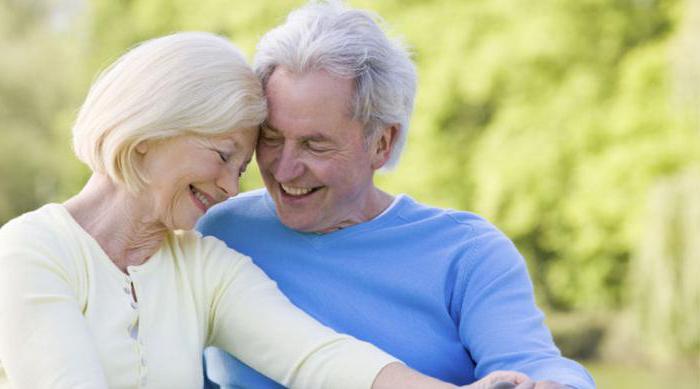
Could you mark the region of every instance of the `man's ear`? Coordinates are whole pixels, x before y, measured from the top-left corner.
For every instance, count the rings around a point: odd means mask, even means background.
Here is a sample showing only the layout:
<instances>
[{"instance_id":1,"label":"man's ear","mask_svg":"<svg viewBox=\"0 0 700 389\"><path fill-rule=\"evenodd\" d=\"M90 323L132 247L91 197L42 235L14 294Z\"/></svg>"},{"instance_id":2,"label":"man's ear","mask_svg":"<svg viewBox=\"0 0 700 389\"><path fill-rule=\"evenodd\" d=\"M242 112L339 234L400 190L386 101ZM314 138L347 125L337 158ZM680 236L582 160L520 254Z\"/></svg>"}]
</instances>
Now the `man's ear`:
<instances>
[{"instance_id":1,"label":"man's ear","mask_svg":"<svg viewBox=\"0 0 700 389\"><path fill-rule=\"evenodd\" d=\"M372 143L372 168L377 170L383 167L388 161L400 133L400 123L393 123L381 129L378 134L374 135L374 140Z\"/></svg>"}]
</instances>

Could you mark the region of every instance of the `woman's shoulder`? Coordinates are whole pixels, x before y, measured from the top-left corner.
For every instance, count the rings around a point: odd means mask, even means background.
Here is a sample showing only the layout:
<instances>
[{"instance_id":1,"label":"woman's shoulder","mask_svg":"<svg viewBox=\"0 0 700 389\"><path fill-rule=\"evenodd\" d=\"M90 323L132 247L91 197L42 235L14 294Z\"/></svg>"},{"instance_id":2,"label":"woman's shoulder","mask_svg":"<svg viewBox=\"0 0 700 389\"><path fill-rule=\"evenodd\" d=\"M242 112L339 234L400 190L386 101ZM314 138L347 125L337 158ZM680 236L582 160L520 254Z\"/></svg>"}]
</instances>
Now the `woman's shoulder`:
<instances>
[{"instance_id":1,"label":"woman's shoulder","mask_svg":"<svg viewBox=\"0 0 700 389\"><path fill-rule=\"evenodd\" d=\"M227 267L238 262L249 260L248 257L229 247L222 241L212 236L203 236L200 232L193 230L178 230L170 233L168 239L168 244L174 255L181 256L183 260L192 265L207 266L220 266Z\"/></svg>"},{"instance_id":2,"label":"woman's shoulder","mask_svg":"<svg viewBox=\"0 0 700 389\"><path fill-rule=\"evenodd\" d=\"M246 269L253 265L250 258L228 247L221 241L213 237L203 237L198 231L181 231L170 232L166 241L166 266L173 266L174 271L178 274L178 279L188 282L195 300L204 302L203 306L210 307L215 298L235 279L242 269Z\"/></svg>"},{"instance_id":3,"label":"woman's shoulder","mask_svg":"<svg viewBox=\"0 0 700 389\"><path fill-rule=\"evenodd\" d=\"M71 231L66 226L68 214L64 207L60 204L55 204L47 204L35 210L23 214L9 221L0 228L0 239L5 244L20 244L24 245L29 244L52 243L58 238L57 235L63 235Z\"/></svg>"},{"instance_id":4,"label":"woman's shoulder","mask_svg":"<svg viewBox=\"0 0 700 389\"><path fill-rule=\"evenodd\" d=\"M55 273L66 279L77 280L83 272L85 262L91 253L83 250L84 235L74 226L75 222L62 204L48 204L38 209L19 216L11 220L0 228L0 269L7 274L26 271Z\"/></svg>"}]
</instances>

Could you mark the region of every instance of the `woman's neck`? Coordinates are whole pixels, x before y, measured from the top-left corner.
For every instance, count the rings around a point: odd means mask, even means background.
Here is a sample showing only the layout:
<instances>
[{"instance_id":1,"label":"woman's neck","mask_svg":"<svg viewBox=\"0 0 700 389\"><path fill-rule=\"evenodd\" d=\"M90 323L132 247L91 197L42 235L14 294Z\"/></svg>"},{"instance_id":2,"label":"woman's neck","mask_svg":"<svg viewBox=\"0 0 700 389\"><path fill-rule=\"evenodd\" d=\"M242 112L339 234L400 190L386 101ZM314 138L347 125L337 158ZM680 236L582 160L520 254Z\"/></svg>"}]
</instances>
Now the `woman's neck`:
<instances>
[{"instance_id":1,"label":"woman's neck","mask_svg":"<svg viewBox=\"0 0 700 389\"><path fill-rule=\"evenodd\" d=\"M166 227L158 221L153 212L153 208L146 199L130 193L123 187L115 184L107 177L98 173L94 173L85 186L78 194L64 203L68 211L83 229L95 239L105 252L121 271L126 272L128 266L140 265L147 261L159 248L168 231Z\"/></svg>"}]
</instances>

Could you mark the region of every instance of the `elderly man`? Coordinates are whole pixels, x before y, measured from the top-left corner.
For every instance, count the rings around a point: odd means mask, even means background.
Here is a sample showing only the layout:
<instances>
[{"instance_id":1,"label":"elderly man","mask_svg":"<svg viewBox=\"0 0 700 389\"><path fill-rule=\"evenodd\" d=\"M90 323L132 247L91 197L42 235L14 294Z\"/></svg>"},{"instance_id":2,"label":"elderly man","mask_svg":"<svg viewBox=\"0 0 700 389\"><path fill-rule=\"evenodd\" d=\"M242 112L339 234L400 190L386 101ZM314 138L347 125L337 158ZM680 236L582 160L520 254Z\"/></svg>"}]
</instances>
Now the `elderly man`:
<instances>
[{"instance_id":1,"label":"elderly man","mask_svg":"<svg viewBox=\"0 0 700 389\"><path fill-rule=\"evenodd\" d=\"M377 345L423 373L460 385L471 383L496 370L517 370L533 379L527 387L556 388L568 386L581 389L595 387L590 376L578 363L561 357L536 305L525 263L512 243L489 222L473 214L440 209L421 204L406 195L393 196L373 185L375 171L395 165L405 142L414 99L416 78L414 66L407 52L383 33L370 13L333 3L310 4L291 13L284 24L267 33L259 43L255 63L269 102L269 117L263 125L257 147L257 159L266 189L245 193L211 210L198 227L204 234L213 235L252 258L299 307L330 327ZM265 388L277 385L223 352L211 350L206 354L209 378L225 387Z\"/></svg>"}]
</instances>

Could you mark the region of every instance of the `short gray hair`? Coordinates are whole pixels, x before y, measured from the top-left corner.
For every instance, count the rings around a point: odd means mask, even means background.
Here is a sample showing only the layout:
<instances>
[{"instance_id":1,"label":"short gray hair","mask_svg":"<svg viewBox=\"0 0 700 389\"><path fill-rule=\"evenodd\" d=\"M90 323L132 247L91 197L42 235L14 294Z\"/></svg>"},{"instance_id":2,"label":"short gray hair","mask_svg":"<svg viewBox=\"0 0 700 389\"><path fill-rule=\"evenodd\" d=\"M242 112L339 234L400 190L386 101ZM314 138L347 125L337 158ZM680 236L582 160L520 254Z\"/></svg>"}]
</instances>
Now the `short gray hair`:
<instances>
[{"instance_id":1,"label":"short gray hair","mask_svg":"<svg viewBox=\"0 0 700 389\"><path fill-rule=\"evenodd\" d=\"M399 123L399 135L385 168L390 169L396 165L406 141L416 88L416 71L407 48L397 39L390 39L380 28L381 19L377 15L367 11L347 8L341 1L312 2L290 13L285 23L264 35L258 44L254 67L264 86L277 66L281 66L294 73L301 74L313 71L323 70L335 75L354 79L355 91L352 101L352 115L365 126L365 134L368 138L380 128L395 123Z\"/></svg>"},{"instance_id":2,"label":"short gray hair","mask_svg":"<svg viewBox=\"0 0 700 389\"><path fill-rule=\"evenodd\" d=\"M260 82L240 51L225 38L208 33L198 32L183 32L143 42L126 53L103 72L93 84L79 113L73 128L73 144L76 155L94 171L106 174L116 183L124 183L129 190L138 191L147 180L138 167L136 145L145 141L164 139L186 134L213 136L240 129L258 126L267 115L267 106Z\"/></svg>"}]
</instances>

